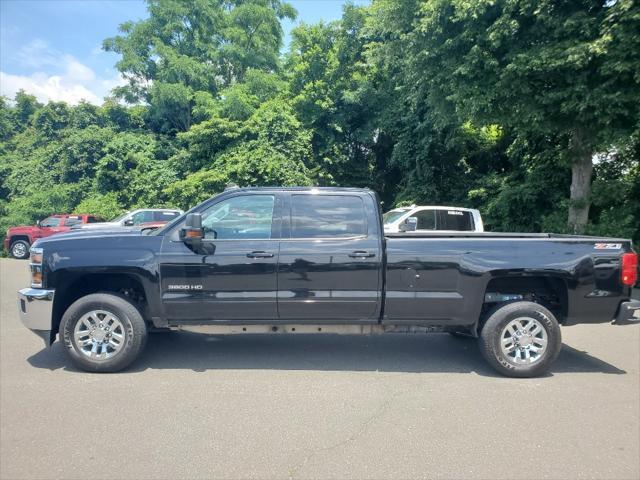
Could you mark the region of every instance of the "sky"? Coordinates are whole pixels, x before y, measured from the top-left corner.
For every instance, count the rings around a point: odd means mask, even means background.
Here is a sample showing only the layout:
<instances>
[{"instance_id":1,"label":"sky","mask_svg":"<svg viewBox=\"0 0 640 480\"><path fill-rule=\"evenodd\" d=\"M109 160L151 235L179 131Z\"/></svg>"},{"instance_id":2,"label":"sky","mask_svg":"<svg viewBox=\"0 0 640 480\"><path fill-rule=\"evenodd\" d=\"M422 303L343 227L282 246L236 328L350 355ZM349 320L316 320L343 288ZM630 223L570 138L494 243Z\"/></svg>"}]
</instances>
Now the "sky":
<instances>
[{"instance_id":1,"label":"sky","mask_svg":"<svg viewBox=\"0 0 640 480\"><path fill-rule=\"evenodd\" d=\"M117 34L118 25L126 21L144 19L147 15L144 2L140 0L0 0L0 94L12 98L19 89L23 89L43 102L50 100L63 101L76 104L83 99L99 105L112 88L123 82L114 65L119 55L102 51L102 41ZM286 21L283 25L287 45L290 30L300 22L311 23L340 19L344 0L288 0L298 10L298 17L294 22ZM368 4L370 0L351 0L356 4Z\"/></svg>"}]
</instances>

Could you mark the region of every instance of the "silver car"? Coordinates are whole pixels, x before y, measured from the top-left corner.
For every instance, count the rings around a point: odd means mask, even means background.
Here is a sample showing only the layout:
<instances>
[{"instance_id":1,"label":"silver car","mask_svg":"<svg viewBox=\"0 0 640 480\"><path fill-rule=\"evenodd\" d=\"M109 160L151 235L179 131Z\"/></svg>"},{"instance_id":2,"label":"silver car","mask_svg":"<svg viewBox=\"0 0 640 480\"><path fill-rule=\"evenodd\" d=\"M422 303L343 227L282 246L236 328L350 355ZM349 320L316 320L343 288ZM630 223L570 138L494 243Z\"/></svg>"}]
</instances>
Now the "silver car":
<instances>
[{"instance_id":1,"label":"silver car","mask_svg":"<svg viewBox=\"0 0 640 480\"><path fill-rule=\"evenodd\" d=\"M126 227L159 227L173 220L184 213L178 209L164 209L146 208L126 212L112 220L108 222L99 222L95 223L79 224L73 227L72 230L80 229L85 230Z\"/></svg>"}]
</instances>

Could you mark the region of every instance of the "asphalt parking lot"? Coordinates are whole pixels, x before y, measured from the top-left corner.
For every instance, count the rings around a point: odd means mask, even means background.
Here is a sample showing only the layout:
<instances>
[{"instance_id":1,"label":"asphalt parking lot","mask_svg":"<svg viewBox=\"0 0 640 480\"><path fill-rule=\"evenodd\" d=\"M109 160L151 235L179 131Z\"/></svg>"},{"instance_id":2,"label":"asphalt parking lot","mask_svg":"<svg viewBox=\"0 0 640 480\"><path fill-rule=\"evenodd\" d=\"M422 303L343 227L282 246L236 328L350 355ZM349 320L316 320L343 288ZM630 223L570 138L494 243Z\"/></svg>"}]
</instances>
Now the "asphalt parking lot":
<instances>
[{"instance_id":1,"label":"asphalt parking lot","mask_svg":"<svg viewBox=\"0 0 640 480\"><path fill-rule=\"evenodd\" d=\"M394 335L371 337L307 336L255 336L211 337L185 333L153 334L140 361L129 372L107 375L81 373L70 366L58 342L49 351L43 348L42 341L19 323L14 292L28 284L27 263L1 258L0 385L0 478L5 479L32 478L337 478L582 478L635 479L640 478L640 327L578 326L563 329L564 350L548 377L533 379L508 379L497 376L484 363L474 341L437 334L421 336Z\"/></svg>"}]
</instances>

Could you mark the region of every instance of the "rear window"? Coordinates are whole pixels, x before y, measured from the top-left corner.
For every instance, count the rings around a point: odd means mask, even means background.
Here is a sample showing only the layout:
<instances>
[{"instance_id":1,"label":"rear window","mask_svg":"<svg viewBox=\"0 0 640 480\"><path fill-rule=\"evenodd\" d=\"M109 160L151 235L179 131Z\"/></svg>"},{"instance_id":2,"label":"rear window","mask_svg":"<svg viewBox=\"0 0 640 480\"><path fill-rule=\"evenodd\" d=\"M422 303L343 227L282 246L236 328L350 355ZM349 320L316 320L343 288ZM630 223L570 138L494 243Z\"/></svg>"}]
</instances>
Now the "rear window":
<instances>
[{"instance_id":1,"label":"rear window","mask_svg":"<svg viewBox=\"0 0 640 480\"><path fill-rule=\"evenodd\" d=\"M67 226L71 226L82 223L82 218L79 216L70 216L65 219L64 225Z\"/></svg>"},{"instance_id":2,"label":"rear window","mask_svg":"<svg viewBox=\"0 0 640 480\"><path fill-rule=\"evenodd\" d=\"M179 216L179 213L174 211L155 211L153 217L153 221L162 222L168 222L174 219Z\"/></svg>"},{"instance_id":3,"label":"rear window","mask_svg":"<svg viewBox=\"0 0 640 480\"><path fill-rule=\"evenodd\" d=\"M291 238L312 238L361 236L366 234L366 228L364 206L362 199L356 196L336 195L308 195L293 195L291 209Z\"/></svg>"},{"instance_id":4,"label":"rear window","mask_svg":"<svg viewBox=\"0 0 640 480\"><path fill-rule=\"evenodd\" d=\"M474 230L473 220L471 212L456 210L440 210L438 213L438 230L470 231Z\"/></svg>"},{"instance_id":5,"label":"rear window","mask_svg":"<svg viewBox=\"0 0 640 480\"><path fill-rule=\"evenodd\" d=\"M417 230L434 230L436 227L435 210L422 210L412 215L417 218Z\"/></svg>"}]
</instances>

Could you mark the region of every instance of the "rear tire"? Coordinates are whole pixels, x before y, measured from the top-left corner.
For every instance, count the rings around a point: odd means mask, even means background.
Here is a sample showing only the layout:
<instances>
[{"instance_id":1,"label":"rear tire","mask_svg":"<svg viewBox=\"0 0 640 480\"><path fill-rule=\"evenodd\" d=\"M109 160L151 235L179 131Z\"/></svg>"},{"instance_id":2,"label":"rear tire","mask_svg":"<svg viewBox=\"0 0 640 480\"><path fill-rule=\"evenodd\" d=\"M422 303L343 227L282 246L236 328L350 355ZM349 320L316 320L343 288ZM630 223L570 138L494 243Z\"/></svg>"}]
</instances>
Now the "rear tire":
<instances>
[{"instance_id":1,"label":"rear tire","mask_svg":"<svg viewBox=\"0 0 640 480\"><path fill-rule=\"evenodd\" d=\"M145 346L147 335L146 324L138 308L125 297L110 293L99 293L85 296L74 302L63 315L59 330L61 340L65 346L65 350L76 366L83 370L91 372L116 372L128 367L138 356Z\"/></svg>"},{"instance_id":2,"label":"rear tire","mask_svg":"<svg viewBox=\"0 0 640 480\"><path fill-rule=\"evenodd\" d=\"M30 243L25 240L16 240L11 243L10 249L10 254L13 258L20 259L25 259L29 258L30 254Z\"/></svg>"},{"instance_id":3,"label":"rear tire","mask_svg":"<svg viewBox=\"0 0 640 480\"><path fill-rule=\"evenodd\" d=\"M482 328L479 341L481 352L489 364L501 374L511 377L533 377L538 376L546 372L559 355L561 348L561 334L559 325L554 315L546 308L536 303L524 301L518 301L503 306L495 310L490 316Z\"/></svg>"}]
</instances>

